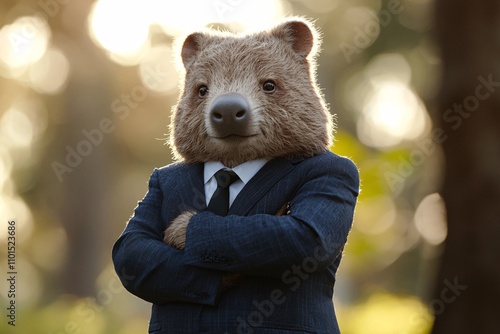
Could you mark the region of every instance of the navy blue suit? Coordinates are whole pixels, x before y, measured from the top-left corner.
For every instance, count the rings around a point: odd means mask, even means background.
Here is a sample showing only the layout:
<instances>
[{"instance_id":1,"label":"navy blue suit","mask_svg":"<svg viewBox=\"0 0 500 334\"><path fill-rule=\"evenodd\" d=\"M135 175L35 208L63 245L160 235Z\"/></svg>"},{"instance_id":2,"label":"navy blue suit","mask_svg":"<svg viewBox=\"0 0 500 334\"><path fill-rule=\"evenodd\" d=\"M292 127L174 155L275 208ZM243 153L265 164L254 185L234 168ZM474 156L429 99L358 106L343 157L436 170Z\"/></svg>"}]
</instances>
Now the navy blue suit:
<instances>
[{"instance_id":1,"label":"navy blue suit","mask_svg":"<svg viewBox=\"0 0 500 334\"><path fill-rule=\"evenodd\" d=\"M222 217L206 211L203 178L203 163L189 164L177 163L155 170L149 182L149 191L136 208L135 213L113 248L113 258L116 270L127 290L139 297L154 304L149 329L149 333L339 333L332 300L335 276L352 222L359 186L358 170L350 160L328 152L309 158L289 160L282 158L272 159L249 181L235 199L227 216ZM162 242L163 233L171 221L187 209L198 212L190 221L187 232L185 250L179 250ZM228 272L239 272L243 276L236 285L225 291L221 287L222 276ZM275 215L287 201L290 205L288 214L280 216Z\"/></svg>"}]
</instances>

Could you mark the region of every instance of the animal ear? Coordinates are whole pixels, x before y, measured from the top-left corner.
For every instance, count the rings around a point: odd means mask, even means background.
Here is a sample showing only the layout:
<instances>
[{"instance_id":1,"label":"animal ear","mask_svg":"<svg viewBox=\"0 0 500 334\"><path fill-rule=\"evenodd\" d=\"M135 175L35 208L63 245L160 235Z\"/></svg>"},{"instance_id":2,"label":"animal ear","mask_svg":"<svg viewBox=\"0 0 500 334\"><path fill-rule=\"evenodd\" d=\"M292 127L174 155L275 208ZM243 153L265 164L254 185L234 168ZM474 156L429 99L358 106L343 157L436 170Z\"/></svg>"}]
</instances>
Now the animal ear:
<instances>
[{"instance_id":1,"label":"animal ear","mask_svg":"<svg viewBox=\"0 0 500 334\"><path fill-rule=\"evenodd\" d=\"M195 61L196 57L201 50L201 42L204 36L202 33L197 32L191 34L184 40L181 51L181 56L183 64L186 69Z\"/></svg>"},{"instance_id":2,"label":"animal ear","mask_svg":"<svg viewBox=\"0 0 500 334\"><path fill-rule=\"evenodd\" d=\"M271 35L290 43L293 50L298 54L304 57L308 56L312 50L316 48L316 44L319 42L318 33L312 25L311 23L304 19L300 18L291 18L275 27L271 31Z\"/></svg>"}]
</instances>

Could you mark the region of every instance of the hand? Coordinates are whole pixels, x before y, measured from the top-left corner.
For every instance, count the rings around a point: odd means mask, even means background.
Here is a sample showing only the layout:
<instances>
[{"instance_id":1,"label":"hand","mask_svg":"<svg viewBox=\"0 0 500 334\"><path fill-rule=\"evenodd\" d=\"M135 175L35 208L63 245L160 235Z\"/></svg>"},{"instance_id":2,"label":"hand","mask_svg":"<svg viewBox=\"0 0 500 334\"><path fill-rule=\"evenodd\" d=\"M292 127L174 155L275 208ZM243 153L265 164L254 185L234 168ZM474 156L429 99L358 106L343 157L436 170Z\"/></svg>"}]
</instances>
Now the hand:
<instances>
[{"instance_id":1,"label":"hand","mask_svg":"<svg viewBox=\"0 0 500 334\"><path fill-rule=\"evenodd\" d=\"M181 250L185 249L186 235L187 229L189 222L191 218L196 213L188 211L185 211L175 218L169 226L165 231L163 241L168 244L172 246Z\"/></svg>"}]
</instances>

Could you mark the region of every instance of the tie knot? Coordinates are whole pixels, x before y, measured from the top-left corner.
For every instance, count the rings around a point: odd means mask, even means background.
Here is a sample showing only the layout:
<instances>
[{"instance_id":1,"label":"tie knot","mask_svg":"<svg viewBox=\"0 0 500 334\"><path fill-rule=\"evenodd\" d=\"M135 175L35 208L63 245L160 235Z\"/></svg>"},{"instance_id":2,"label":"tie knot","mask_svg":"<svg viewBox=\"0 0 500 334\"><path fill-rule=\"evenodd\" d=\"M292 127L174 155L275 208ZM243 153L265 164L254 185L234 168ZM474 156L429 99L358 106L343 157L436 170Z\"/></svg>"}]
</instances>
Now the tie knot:
<instances>
[{"instance_id":1,"label":"tie knot","mask_svg":"<svg viewBox=\"0 0 500 334\"><path fill-rule=\"evenodd\" d=\"M217 183L218 187L227 188L233 183L237 180L239 179L238 175L234 172L230 170L220 170L213 176L215 176Z\"/></svg>"}]
</instances>

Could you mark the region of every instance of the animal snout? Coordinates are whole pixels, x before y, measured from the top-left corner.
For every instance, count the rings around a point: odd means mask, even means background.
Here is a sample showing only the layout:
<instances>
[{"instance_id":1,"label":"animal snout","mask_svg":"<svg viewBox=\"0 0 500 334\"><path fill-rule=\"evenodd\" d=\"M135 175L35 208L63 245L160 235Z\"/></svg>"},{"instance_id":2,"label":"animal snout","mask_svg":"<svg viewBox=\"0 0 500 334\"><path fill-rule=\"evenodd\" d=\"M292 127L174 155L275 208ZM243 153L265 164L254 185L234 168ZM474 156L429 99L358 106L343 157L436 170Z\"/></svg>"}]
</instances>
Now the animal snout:
<instances>
[{"instance_id":1,"label":"animal snout","mask_svg":"<svg viewBox=\"0 0 500 334\"><path fill-rule=\"evenodd\" d=\"M237 93L227 93L217 97L213 102L209 112L209 118L211 125L214 130L216 137L223 138L231 135L244 136L250 136L249 127L251 116L249 105L245 97Z\"/></svg>"}]
</instances>

